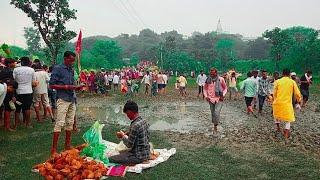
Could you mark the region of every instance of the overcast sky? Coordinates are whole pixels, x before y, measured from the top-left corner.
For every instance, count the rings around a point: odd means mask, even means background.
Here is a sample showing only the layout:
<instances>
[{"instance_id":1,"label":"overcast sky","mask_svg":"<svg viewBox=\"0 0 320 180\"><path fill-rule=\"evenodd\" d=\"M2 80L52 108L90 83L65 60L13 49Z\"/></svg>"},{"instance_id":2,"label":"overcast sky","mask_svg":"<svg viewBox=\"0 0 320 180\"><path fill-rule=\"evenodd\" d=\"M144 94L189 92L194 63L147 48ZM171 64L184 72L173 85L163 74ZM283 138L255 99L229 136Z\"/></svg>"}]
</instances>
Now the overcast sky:
<instances>
[{"instance_id":1,"label":"overcast sky","mask_svg":"<svg viewBox=\"0 0 320 180\"><path fill-rule=\"evenodd\" d=\"M320 29L320 0L70 0L70 6L78 11L76 15L78 19L68 23L68 28L77 32L82 28L84 37L95 35L105 35L113 37L123 33L134 34L138 34L141 29L145 28L149 28L158 33L175 30L185 35L189 35L196 30L203 33L216 29L218 21L220 18L223 30L230 33L238 33L248 37L255 37L259 36L267 29L271 29L275 27L279 27L283 28L300 25ZM25 40L23 36L23 27L33 26L31 20L18 9L9 4L10 0L0 0L1 23L0 30L0 43L4 42L25 47Z\"/></svg>"}]
</instances>

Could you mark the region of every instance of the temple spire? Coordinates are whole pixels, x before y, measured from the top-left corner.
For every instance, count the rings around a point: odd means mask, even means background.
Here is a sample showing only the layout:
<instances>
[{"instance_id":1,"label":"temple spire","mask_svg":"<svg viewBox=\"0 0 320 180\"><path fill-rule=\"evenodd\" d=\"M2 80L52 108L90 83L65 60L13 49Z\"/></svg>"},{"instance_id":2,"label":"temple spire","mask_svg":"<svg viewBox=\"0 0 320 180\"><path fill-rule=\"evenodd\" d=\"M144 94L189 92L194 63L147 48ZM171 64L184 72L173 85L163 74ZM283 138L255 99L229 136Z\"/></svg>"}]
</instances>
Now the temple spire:
<instances>
[{"instance_id":1,"label":"temple spire","mask_svg":"<svg viewBox=\"0 0 320 180\"><path fill-rule=\"evenodd\" d=\"M218 20L217 29L216 30L217 34L222 34L223 32L223 31L220 19Z\"/></svg>"}]
</instances>

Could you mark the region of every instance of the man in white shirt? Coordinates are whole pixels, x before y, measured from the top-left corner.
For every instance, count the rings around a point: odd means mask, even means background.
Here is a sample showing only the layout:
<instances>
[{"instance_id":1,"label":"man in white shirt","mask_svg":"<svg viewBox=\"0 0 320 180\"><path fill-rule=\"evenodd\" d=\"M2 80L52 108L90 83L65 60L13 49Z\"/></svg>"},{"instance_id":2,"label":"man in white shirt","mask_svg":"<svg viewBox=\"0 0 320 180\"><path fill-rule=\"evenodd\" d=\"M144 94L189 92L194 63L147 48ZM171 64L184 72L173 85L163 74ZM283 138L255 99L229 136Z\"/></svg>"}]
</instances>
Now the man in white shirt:
<instances>
[{"instance_id":1,"label":"man in white shirt","mask_svg":"<svg viewBox=\"0 0 320 180\"><path fill-rule=\"evenodd\" d=\"M142 80L142 81L145 85L145 95L149 95L150 86L151 82L151 78L150 80L151 77L149 71L147 71Z\"/></svg>"},{"instance_id":2,"label":"man in white shirt","mask_svg":"<svg viewBox=\"0 0 320 180\"><path fill-rule=\"evenodd\" d=\"M44 118L46 118L45 115L46 115L46 111L49 112L52 122L54 119L51 107L49 100L48 93L48 83L50 79L48 73L42 68L41 64L37 64L34 68L35 68L34 78L38 83L38 87L37 85L34 89L33 98L34 107L36 115L37 121L39 122L43 121L42 120L40 116L40 105L42 101L42 103L45 109L44 110L45 113Z\"/></svg>"},{"instance_id":3,"label":"man in white shirt","mask_svg":"<svg viewBox=\"0 0 320 180\"><path fill-rule=\"evenodd\" d=\"M16 90L17 95L16 100L22 104L16 104L16 109L15 116L18 121L21 110L22 110L23 114L23 120L25 123L26 127L31 127L30 114L31 116L30 108L32 103L33 97L32 93L33 93L32 87L37 85L34 81L34 76L35 70L30 67L31 63L30 59L27 57L23 57L19 60L21 60L21 67L19 67L15 68L13 72L13 76L15 80L18 84L18 88Z\"/></svg>"},{"instance_id":4,"label":"man in white shirt","mask_svg":"<svg viewBox=\"0 0 320 180\"><path fill-rule=\"evenodd\" d=\"M196 82L198 85L199 90L198 91L198 97L199 97L201 93L204 99L203 88L204 87L207 77L202 70L201 72L200 70L200 73L197 78Z\"/></svg>"},{"instance_id":5,"label":"man in white shirt","mask_svg":"<svg viewBox=\"0 0 320 180\"><path fill-rule=\"evenodd\" d=\"M119 73L116 73L113 78L114 92L117 88L118 90L118 86L120 79L120 78L118 74Z\"/></svg>"}]
</instances>

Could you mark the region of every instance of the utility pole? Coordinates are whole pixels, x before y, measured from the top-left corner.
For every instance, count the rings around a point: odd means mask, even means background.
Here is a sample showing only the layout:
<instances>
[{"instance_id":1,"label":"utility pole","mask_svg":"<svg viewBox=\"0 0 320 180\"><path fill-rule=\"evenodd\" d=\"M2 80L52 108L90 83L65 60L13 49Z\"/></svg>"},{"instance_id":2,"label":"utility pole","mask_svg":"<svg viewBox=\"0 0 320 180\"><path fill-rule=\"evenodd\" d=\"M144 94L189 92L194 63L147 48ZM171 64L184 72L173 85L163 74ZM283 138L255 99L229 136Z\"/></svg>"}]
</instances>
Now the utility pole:
<instances>
[{"instance_id":1,"label":"utility pole","mask_svg":"<svg viewBox=\"0 0 320 180\"><path fill-rule=\"evenodd\" d=\"M161 70L163 70L163 59L162 48L162 44L160 44L160 58L161 66Z\"/></svg>"}]
</instances>

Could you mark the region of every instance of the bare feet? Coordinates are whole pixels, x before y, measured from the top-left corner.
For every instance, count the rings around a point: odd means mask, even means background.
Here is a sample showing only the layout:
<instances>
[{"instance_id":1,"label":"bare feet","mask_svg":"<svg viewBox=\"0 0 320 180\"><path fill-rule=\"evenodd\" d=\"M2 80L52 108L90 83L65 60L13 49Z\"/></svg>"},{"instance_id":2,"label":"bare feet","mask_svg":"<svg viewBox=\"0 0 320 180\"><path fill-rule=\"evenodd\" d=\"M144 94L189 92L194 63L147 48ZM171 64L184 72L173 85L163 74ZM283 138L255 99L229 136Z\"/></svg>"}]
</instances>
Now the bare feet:
<instances>
[{"instance_id":1,"label":"bare feet","mask_svg":"<svg viewBox=\"0 0 320 180\"><path fill-rule=\"evenodd\" d=\"M15 132L17 130L9 128L5 128L5 131L11 132Z\"/></svg>"},{"instance_id":2,"label":"bare feet","mask_svg":"<svg viewBox=\"0 0 320 180\"><path fill-rule=\"evenodd\" d=\"M214 124L213 130L213 134L217 134L218 132L217 126L215 125Z\"/></svg>"}]
</instances>

